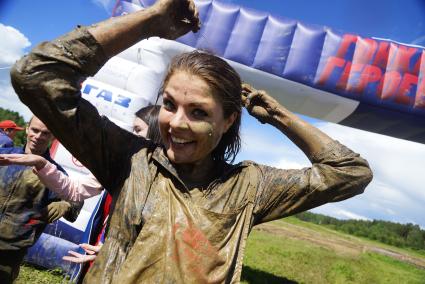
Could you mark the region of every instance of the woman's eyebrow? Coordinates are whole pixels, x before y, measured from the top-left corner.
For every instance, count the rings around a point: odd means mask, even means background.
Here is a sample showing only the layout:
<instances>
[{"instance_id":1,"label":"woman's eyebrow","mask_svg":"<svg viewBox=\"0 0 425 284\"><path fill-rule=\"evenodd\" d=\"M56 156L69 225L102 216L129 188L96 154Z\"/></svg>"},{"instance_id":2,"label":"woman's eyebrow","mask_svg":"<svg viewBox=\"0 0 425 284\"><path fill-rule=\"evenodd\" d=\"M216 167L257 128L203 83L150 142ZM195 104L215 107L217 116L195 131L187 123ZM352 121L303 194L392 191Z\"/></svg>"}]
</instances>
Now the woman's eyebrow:
<instances>
[{"instance_id":1,"label":"woman's eyebrow","mask_svg":"<svg viewBox=\"0 0 425 284\"><path fill-rule=\"evenodd\" d=\"M188 104L191 107L197 107L208 108L209 104L210 103L204 102L192 102Z\"/></svg>"},{"instance_id":2,"label":"woman's eyebrow","mask_svg":"<svg viewBox=\"0 0 425 284\"><path fill-rule=\"evenodd\" d=\"M174 100L174 99L173 95L169 92L164 90L163 95L163 99L165 94L166 97L167 95L167 99L171 99Z\"/></svg>"}]
</instances>

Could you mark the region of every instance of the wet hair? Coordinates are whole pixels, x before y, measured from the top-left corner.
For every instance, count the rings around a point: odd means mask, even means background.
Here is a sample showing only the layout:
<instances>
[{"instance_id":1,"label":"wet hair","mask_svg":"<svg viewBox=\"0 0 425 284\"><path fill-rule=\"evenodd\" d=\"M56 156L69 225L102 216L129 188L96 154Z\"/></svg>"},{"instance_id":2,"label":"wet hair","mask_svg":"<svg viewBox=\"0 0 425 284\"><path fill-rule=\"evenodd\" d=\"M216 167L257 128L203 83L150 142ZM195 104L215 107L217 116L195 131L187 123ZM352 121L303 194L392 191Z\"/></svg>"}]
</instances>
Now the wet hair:
<instances>
[{"instance_id":1,"label":"wet hair","mask_svg":"<svg viewBox=\"0 0 425 284\"><path fill-rule=\"evenodd\" d=\"M160 107L159 105L149 105L138 110L135 114L136 116L142 120L148 125L148 129L146 137L147 138L158 144L162 144L161 139L159 128L158 118Z\"/></svg>"},{"instance_id":2,"label":"wet hair","mask_svg":"<svg viewBox=\"0 0 425 284\"><path fill-rule=\"evenodd\" d=\"M173 58L171 62L163 83L161 94L173 74L179 71L183 71L189 74L197 76L205 81L222 104L223 110L224 118L230 117L233 113L237 113L237 117L232 125L222 137L219 143L212 152L212 156L215 161L222 161L233 162L241 147L240 130L242 105L241 96L241 80L239 74L224 60L208 52L200 51L195 51L184 53Z\"/></svg>"}]
</instances>

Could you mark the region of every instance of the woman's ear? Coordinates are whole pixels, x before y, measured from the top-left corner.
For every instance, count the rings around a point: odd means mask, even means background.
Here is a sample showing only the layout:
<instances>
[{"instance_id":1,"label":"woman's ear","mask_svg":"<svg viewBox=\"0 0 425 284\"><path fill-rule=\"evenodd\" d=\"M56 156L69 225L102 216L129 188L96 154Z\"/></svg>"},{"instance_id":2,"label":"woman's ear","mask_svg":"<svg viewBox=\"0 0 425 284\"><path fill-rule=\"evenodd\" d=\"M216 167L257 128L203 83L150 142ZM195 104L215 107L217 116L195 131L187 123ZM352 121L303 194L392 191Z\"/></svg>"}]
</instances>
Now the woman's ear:
<instances>
[{"instance_id":1,"label":"woman's ear","mask_svg":"<svg viewBox=\"0 0 425 284\"><path fill-rule=\"evenodd\" d=\"M233 112L229 117L225 119L225 129L224 133L226 133L233 124L236 119L238 115L238 113L237 112Z\"/></svg>"}]
</instances>

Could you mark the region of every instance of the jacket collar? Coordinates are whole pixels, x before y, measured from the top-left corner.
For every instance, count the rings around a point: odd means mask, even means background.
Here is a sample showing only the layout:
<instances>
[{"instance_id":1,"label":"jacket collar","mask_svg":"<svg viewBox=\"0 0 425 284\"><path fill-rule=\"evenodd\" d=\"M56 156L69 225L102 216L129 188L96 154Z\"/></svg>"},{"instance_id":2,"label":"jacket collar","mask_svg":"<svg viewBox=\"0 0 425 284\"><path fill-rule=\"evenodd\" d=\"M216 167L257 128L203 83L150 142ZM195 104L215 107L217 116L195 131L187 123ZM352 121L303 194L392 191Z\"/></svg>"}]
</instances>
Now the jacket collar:
<instances>
[{"instance_id":1,"label":"jacket collar","mask_svg":"<svg viewBox=\"0 0 425 284\"><path fill-rule=\"evenodd\" d=\"M174 165L170 161L166 155L163 147L156 147L152 155L152 159L153 159L164 169L172 175L175 179L179 181L186 191L189 192L189 190L185 184L181 179L178 174ZM236 171L241 169L247 166L247 162L244 161L234 165L223 162L223 172L219 179L224 180Z\"/></svg>"}]
</instances>

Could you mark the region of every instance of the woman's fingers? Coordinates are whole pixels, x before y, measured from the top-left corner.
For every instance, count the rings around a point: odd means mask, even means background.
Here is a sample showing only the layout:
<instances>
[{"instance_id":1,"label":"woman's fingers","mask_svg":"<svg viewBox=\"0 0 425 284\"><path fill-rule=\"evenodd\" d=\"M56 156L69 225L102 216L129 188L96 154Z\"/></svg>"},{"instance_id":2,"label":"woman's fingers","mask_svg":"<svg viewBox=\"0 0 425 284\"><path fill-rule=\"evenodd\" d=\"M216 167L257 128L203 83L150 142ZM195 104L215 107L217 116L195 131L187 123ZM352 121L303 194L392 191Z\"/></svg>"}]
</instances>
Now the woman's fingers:
<instances>
[{"instance_id":1,"label":"woman's fingers","mask_svg":"<svg viewBox=\"0 0 425 284\"><path fill-rule=\"evenodd\" d=\"M192 13L191 14L193 15L190 20L192 23L193 24L192 31L196 33L200 28L199 13L196 7L194 2L192 1L190 1L189 5L189 9Z\"/></svg>"},{"instance_id":2,"label":"woman's fingers","mask_svg":"<svg viewBox=\"0 0 425 284\"><path fill-rule=\"evenodd\" d=\"M3 161L12 162L18 160L19 160L20 157L24 155L22 154L1 154L0 156L0 160Z\"/></svg>"},{"instance_id":3,"label":"woman's fingers","mask_svg":"<svg viewBox=\"0 0 425 284\"><path fill-rule=\"evenodd\" d=\"M255 117L262 123L266 123L270 121L272 117L276 114L279 107L279 103L275 99L268 95L265 91L261 90L257 90L248 84L244 83L242 85L242 92L241 96L243 105L248 111L251 115Z\"/></svg>"},{"instance_id":4,"label":"woman's fingers","mask_svg":"<svg viewBox=\"0 0 425 284\"><path fill-rule=\"evenodd\" d=\"M91 261L95 259L96 257L96 255L85 255L78 253L74 251L68 251L68 254L72 255L70 256L65 256L62 258L63 260L72 262L77 263L83 263Z\"/></svg>"},{"instance_id":5,"label":"woman's fingers","mask_svg":"<svg viewBox=\"0 0 425 284\"><path fill-rule=\"evenodd\" d=\"M80 257L65 256L62 258L63 260L75 263L84 263L92 261L97 257L94 255L84 255L84 256L80 258Z\"/></svg>"},{"instance_id":6,"label":"woman's fingers","mask_svg":"<svg viewBox=\"0 0 425 284\"><path fill-rule=\"evenodd\" d=\"M81 258L85 256L85 255L79 253L74 251L68 251L68 255L69 254L75 257Z\"/></svg>"},{"instance_id":7,"label":"woman's fingers","mask_svg":"<svg viewBox=\"0 0 425 284\"><path fill-rule=\"evenodd\" d=\"M95 254L99 252L102 246L103 245L98 245L94 246L86 243L81 243L83 244L78 245L82 248L89 254Z\"/></svg>"},{"instance_id":8,"label":"woman's fingers","mask_svg":"<svg viewBox=\"0 0 425 284\"><path fill-rule=\"evenodd\" d=\"M30 161L30 157L27 157L27 154L4 154L0 155L0 161L2 161L4 163L11 164L26 165L26 163Z\"/></svg>"}]
</instances>

